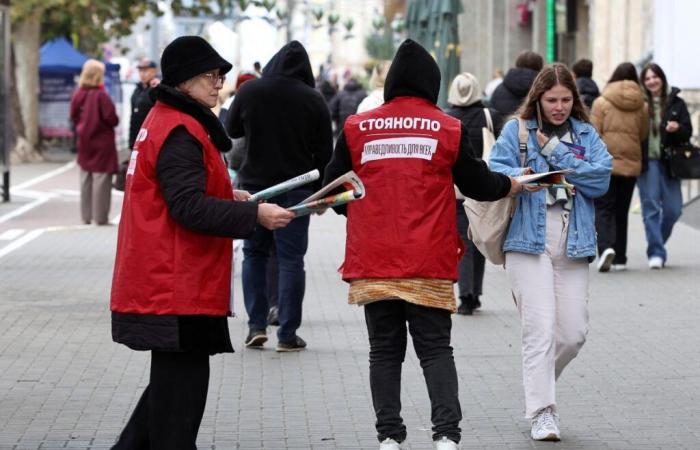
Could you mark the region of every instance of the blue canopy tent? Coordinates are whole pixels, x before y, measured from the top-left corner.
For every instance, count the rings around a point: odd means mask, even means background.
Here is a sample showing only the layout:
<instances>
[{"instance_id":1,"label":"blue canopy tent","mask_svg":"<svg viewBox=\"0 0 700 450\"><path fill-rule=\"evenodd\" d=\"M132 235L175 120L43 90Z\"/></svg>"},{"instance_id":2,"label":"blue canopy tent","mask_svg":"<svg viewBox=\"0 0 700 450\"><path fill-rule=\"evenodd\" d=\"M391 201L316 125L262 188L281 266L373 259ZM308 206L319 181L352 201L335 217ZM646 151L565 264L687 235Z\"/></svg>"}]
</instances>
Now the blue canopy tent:
<instances>
[{"instance_id":1,"label":"blue canopy tent","mask_svg":"<svg viewBox=\"0 0 700 450\"><path fill-rule=\"evenodd\" d=\"M77 85L77 80L83 65L90 58L74 48L69 40L65 38L59 38L46 42L40 49L40 62L39 66L40 84L40 116L39 120L42 137L72 137L72 132L69 118L71 96ZM105 86L116 105L122 102L121 84L119 78L120 65L106 63Z\"/></svg>"}]
</instances>

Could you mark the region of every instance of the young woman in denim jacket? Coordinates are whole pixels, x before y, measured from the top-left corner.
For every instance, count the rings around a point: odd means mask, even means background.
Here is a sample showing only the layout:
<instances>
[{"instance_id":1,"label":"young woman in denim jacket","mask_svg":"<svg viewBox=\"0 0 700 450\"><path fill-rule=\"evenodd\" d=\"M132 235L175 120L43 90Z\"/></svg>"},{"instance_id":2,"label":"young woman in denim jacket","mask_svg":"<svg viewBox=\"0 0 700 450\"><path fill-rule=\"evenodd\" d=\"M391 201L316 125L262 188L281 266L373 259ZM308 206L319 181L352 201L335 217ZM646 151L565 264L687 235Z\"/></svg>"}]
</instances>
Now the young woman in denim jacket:
<instances>
[{"instance_id":1,"label":"young woman in denim jacket","mask_svg":"<svg viewBox=\"0 0 700 450\"><path fill-rule=\"evenodd\" d=\"M584 343L588 328L588 264L596 254L595 216L593 199L607 193L611 170L611 158L605 145L591 124L570 72L563 64L555 63L544 68L538 75L525 101L515 115L524 121L529 133L525 167L520 167L518 120L511 120L505 126L490 156L490 169L510 176L564 169L572 169L565 179L575 186L574 193L557 186L526 186L525 191L518 196L516 209L504 245L506 256L506 269L521 316L522 334L523 373L527 417L532 419L531 437L536 440L560 440L559 420L555 398L555 382L564 368L577 354Z\"/></svg>"}]
</instances>

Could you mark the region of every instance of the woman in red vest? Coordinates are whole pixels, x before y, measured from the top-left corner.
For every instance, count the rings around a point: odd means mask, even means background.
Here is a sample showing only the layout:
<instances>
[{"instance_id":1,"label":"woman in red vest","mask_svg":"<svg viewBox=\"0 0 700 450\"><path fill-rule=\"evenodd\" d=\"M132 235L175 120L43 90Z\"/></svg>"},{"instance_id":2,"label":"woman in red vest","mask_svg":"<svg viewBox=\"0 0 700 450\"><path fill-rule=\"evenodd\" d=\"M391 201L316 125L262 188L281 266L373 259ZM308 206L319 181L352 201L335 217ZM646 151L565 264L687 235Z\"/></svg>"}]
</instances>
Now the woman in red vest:
<instances>
[{"instance_id":1,"label":"woman in red vest","mask_svg":"<svg viewBox=\"0 0 700 450\"><path fill-rule=\"evenodd\" d=\"M485 163L473 157L466 130L460 121L442 112L436 105L440 84L440 71L432 56L416 42L407 39L399 48L387 75L382 106L348 118L338 139L332 159L325 171L325 184L351 169L363 180L367 192L364 198L348 205L346 253L342 271L343 279L349 283L349 303L363 305L370 343L370 381L380 450L398 450L407 433L400 414L401 368L407 346L407 324L424 374L431 402L433 439L438 450L456 450L461 437L457 375L450 343L451 314L457 310L453 288L463 247L457 231L453 182L466 196L485 201L492 201L520 191L522 185L506 176L490 172Z\"/></svg>"},{"instance_id":2,"label":"woman in red vest","mask_svg":"<svg viewBox=\"0 0 700 450\"><path fill-rule=\"evenodd\" d=\"M164 79L153 91L156 102L139 131L129 165L117 246L111 297L113 339L135 350L149 350L152 354L150 380L114 449L196 449L196 439L205 405L209 379L209 355L232 352L226 317L230 312L232 238L246 238L258 224L270 229L285 227L295 215L275 205L242 201L250 196L245 192L233 190L222 153L231 149L231 142L211 108L215 106L225 75L232 67L202 37L186 36L175 40L164 49L161 62Z\"/></svg>"}]
</instances>

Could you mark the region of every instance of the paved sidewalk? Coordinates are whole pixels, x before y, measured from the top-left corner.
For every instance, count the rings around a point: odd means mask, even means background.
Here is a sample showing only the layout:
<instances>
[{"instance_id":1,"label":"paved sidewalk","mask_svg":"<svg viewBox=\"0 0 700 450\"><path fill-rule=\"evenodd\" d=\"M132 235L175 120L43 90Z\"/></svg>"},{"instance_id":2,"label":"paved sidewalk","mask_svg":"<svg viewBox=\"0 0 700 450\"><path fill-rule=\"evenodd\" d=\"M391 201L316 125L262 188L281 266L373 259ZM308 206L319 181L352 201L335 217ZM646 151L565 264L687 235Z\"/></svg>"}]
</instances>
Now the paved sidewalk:
<instances>
[{"instance_id":1,"label":"paved sidewalk","mask_svg":"<svg viewBox=\"0 0 700 450\"><path fill-rule=\"evenodd\" d=\"M523 413L520 364L519 323L503 270L490 265L487 270L483 311L472 317L454 316L453 337L464 413L462 449L698 449L700 440L700 231L679 223L669 245L669 266L662 271L648 271L644 255L644 238L640 215L631 215L629 267L625 273L591 274L591 328L588 343L560 380L558 389L563 442L533 444ZM109 449L148 381L148 355L111 343L108 303L117 227L89 227L50 229L0 259L0 449ZM229 321L236 354L212 357L209 397L198 444L199 449L377 449L368 382L367 341L362 309L345 304L347 289L336 272L343 255L344 219L330 213L313 219L307 265L307 287L304 322L299 333L310 344L307 351L296 354L276 354L274 336L263 351L242 349L246 330L239 274L234 281L238 317ZM403 377L403 413L409 432L408 449L430 449L429 401L415 353L409 348ZM63 225L78 224L77 201L65 197L1 225L0 233L22 220L22 228L50 227L53 213ZM61 183L72 183L78 173L69 171Z\"/></svg>"}]
</instances>

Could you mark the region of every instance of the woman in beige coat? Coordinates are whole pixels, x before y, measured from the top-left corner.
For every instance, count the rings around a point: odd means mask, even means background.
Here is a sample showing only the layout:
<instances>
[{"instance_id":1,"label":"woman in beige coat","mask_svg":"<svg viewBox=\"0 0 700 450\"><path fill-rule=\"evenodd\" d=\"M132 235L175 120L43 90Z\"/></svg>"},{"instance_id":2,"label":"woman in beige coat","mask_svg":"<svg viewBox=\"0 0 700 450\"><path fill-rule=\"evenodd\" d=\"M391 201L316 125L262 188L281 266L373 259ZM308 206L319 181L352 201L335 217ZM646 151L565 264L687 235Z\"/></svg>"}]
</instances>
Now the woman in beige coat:
<instances>
[{"instance_id":1,"label":"woman in beige coat","mask_svg":"<svg viewBox=\"0 0 700 450\"><path fill-rule=\"evenodd\" d=\"M600 272L606 272L610 270L626 270L626 256L627 242L628 214L637 176L641 174L642 162L642 143L648 135L649 117L643 94L639 86L636 70L633 64L626 62L619 65L613 73L601 96L594 101L591 111L591 121L597 129L613 158L612 175L608 192L603 196L595 200L599 260L597 267Z\"/></svg>"}]
</instances>

